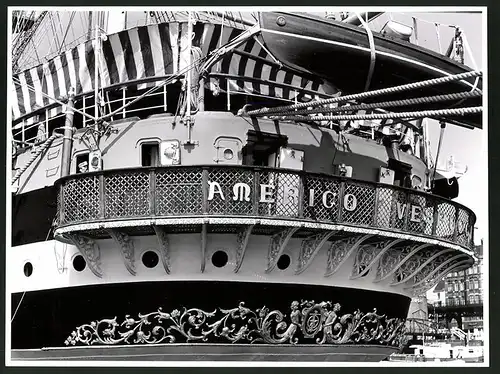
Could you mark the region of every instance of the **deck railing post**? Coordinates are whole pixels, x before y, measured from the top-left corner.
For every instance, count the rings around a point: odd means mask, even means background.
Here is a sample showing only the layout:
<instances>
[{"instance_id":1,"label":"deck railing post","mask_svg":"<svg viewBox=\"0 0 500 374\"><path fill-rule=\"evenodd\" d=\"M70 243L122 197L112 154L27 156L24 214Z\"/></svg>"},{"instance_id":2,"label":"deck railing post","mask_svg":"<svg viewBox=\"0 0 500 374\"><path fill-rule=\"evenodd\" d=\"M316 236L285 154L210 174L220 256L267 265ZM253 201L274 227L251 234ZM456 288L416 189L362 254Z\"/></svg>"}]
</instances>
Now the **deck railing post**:
<instances>
[{"instance_id":1,"label":"deck railing post","mask_svg":"<svg viewBox=\"0 0 500 374\"><path fill-rule=\"evenodd\" d=\"M436 235L437 231L437 227L439 219L439 217L438 202L436 201L434 202L433 213L433 218L432 231L431 235L434 236Z\"/></svg>"},{"instance_id":2,"label":"deck railing post","mask_svg":"<svg viewBox=\"0 0 500 374\"><path fill-rule=\"evenodd\" d=\"M105 183L104 179L104 175L101 173L99 176L99 200L100 208L99 206L100 211L100 215L101 219L106 217L105 210L105 188L104 183Z\"/></svg>"},{"instance_id":3,"label":"deck railing post","mask_svg":"<svg viewBox=\"0 0 500 374\"><path fill-rule=\"evenodd\" d=\"M152 216L156 216L157 212L156 211L156 177L155 179L156 174L156 170L153 169L149 171L149 201L150 215Z\"/></svg>"},{"instance_id":4,"label":"deck railing post","mask_svg":"<svg viewBox=\"0 0 500 374\"><path fill-rule=\"evenodd\" d=\"M378 225L378 210L379 198L379 194L380 188L379 190L378 186L375 186L375 191L374 196L375 194L374 204L374 208L372 220L372 225L375 227L379 226Z\"/></svg>"},{"instance_id":5,"label":"deck railing post","mask_svg":"<svg viewBox=\"0 0 500 374\"><path fill-rule=\"evenodd\" d=\"M299 219L304 217L303 211L304 213L304 194L306 179L305 173L304 172L300 172L299 176L298 207L298 215Z\"/></svg>"},{"instance_id":6,"label":"deck railing post","mask_svg":"<svg viewBox=\"0 0 500 374\"><path fill-rule=\"evenodd\" d=\"M202 189L203 193L202 198L202 213L207 215L208 211L208 188L209 190L208 181L208 171L207 167L203 167L202 174Z\"/></svg>"},{"instance_id":7,"label":"deck railing post","mask_svg":"<svg viewBox=\"0 0 500 374\"><path fill-rule=\"evenodd\" d=\"M64 204L64 181L60 186L60 202L59 200L60 206L59 204L60 209L59 220L60 218L59 224L63 224L65 223Z\"/></svg>"},{"instance_id":8,"label":"deck railing post","mask_svg":"<svg viewBox=\"0 0 500 374\"><path fill-rule=\"evenodd\" d=\"M454 230L453 237L453 242L455 243L457 242L458 234L458 229L459 211L460 211L458 207L454 206L455 210Z\"/></svg>"},{"instance_id":9,"label":"deck railing post","mask_svg":"<svg viewBox=\"0 0 500 374\"><path fill-rule=\"evenodd\" d=\"M254 185L253 192L253 198L254 204L253 209L253 213L255 216L259 216L259 198L260 178L260 169L256 168L258 169L254 169L254 176L253 181Z\"/></svg>"},{"instance_id":10,"label":"deck railing post","mask_svg":"<svg viewBox=\"0 0 500 374\"><path fill-rule=\"evenodd\" d=\"M338 215L337 219L338 223L341 223L343 220L343 214L342 214L344 206L343 201L344 200L345 184L346 182L343 180L341 180L339 188L339 196L338 207L339 207L338 211Z\"/></svg>"}]
</instances>

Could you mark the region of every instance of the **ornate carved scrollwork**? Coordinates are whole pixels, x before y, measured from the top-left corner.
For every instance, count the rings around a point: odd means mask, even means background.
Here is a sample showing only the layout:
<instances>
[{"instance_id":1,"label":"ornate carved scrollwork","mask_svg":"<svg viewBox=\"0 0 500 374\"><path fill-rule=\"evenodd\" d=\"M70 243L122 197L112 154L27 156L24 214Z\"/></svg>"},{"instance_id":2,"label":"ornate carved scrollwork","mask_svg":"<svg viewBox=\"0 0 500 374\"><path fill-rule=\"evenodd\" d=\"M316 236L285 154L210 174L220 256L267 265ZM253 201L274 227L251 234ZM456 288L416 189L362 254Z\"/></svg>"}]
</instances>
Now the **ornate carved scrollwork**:
<instances>
[{"instance_id":1,"label":"ornate carved scrollwork","mask_svg":"<svg viewBox=\"0 0 500 374\"><path fill-rule=\"evenodd\" d=\"M103 274L100 267L101 263L100 258L100 249L97 243L93 240L85 236L74 233L68 233L63 235L70 240L78 249L81 254L84 258L89 268L97 277L102 278Z\"/></svg>"},{"instance_id":2,"label":"ornate carved scrollwork","mask_svg":"<svg viewBox=\"0 0 500 374\"><path fill-rule=\"evenodd\" d=\"M311 236L307 238L302 241L299 256L296 274L299 274L306 270L313 260L316 255L323 246L326 241L333 235L338 231L326 231Z\"/></svg>"},{"instance_id":3,"label":"ornate carved scrollwork","mask_svg":"<svg viewBox=\"0 0 500 374\"><path fill-rule=\"evenodd\" d=\"M341 304L331 302L293 301L290 307L289 318L279 310L270 310L266 307L254 310L247 308L243 302L233 309L218 308L210 313L197 308L180 310L175 309L168 313L159 308L157 312L146 314L139 314L137 319L126 315L122 323L118 323L117 318L95 321L77 327L65 341L65 345L78 345L152 344L206 341L213 340L243 343L286 344L310 343L335 345L348 344L373 344L400 347L405 343L405 319L388 318L384 315L378 315L376 308L371 312L365 313L358 310L353 313L340 314Z\"/></svg>"},{"instance_id":4,"label":"ornate carved scrollwork","mask_svg":"<svg viewBox=\"0 0 500 374\"><path fill-rule=\"evenodd\" d=\"M254 225L248 225L239 230L237 234L237 240L236 259L236 263L234 271L236 273L238 272L242 264L248 243Z\"/></svg>"},{"instance_id":5,"label":"ornate carved scrollwork","mask_svg":"<svg viewBox=\"0 0 500 374\"><path fill-rule=\"evenodd\" d=\"M162 263L165 270L167 274L170 274L170 264L169 245L168 236L166 232L161 227L154 225L153 228L156 234L159 244L160 251Z\"/></svg>"},{"instance_id":6,"label":"ornate carved scrollwork","mask_svg":"<svg viewBox=\"0 0 500 374\"><path fill-rule=\"evenodd\" d=\"M328 251L327 268L325 275L327 277L333 275L341 266L354 251L364 242L374 235L355 235L350 237L333 242L330 247Z\"/></svg>"},{"instance_id":7,"label":"ornate carved scrollwork","mask_svg":"<svg viewBox=\"0 0 500 374\"><path fill-rule=\"evenodd\" d=\"M381 257L385 252L399 243L403 241L402 239L393 239L389 240L383 240L377 243L371 244L362 245L359 249L356 255L352 273L351 279L356 279L368 273L368 272L372 267Z\"/></svg>"},{"instance_id":8,"label":"ornate carved scrollwork","mask_svg":"<svg viewBox=\"0 0 500 374\"><path fill-rule=\"evenodd\" d=\"M114 241L119 245L124 262L125 266L130 273L135 276L136 275L135 264L135 253L134 244L132 238L128 235L120 231L113 229L108 229L107 231Z\"/></svg>"},{"instance_id":9,"label":"ornate carved scrollwork","mask_svg":"<svg viewBox=\"0 0 500 374\"><path fill-rule=\"evenodd\" d=\"M298 227L288 228L284 229L271 237L268 254L268 266L265 272L271 272L275 267L288 242L293 235L298 229Z\"/></svg>"},{"instance_id":10,"label":"ornate carved scrollwork","mask_svg":"<svg viewBox=\"0 0 500 374\"><path fill-rule=\"evenodd\" d=\"M401 247L395 248L391 248L380 258L377 274L374 282L379 282L387 278L393 274L401 266L416 253L421 250L427 248L432 245L427 243L425 244L417 244Z\"/></svg>"}]
</instances>

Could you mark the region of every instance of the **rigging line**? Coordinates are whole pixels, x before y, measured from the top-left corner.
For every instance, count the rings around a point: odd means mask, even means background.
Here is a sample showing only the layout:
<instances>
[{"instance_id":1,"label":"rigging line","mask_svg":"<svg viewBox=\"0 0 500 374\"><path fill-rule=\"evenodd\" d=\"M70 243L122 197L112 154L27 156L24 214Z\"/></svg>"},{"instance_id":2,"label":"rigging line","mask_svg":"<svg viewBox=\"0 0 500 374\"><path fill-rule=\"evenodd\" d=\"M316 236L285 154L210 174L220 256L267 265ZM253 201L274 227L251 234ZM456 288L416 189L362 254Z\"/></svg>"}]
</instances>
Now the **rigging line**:
<instances>
[{"instance_id":1,"label":"rigging line","mask_svg":"<svg viewBox=\"0 0 500 374\"><path fill-rule=\"evenodd\" d=\"M56 44L56 50L58 50L58 45L60 45L58 35L57 37L57 33L54 19L52 13L49 13L50 24L52 29L53 34L54 32L53 39ZM52 44L51 47L48 49L51 50ZM56 13L57 15L57 12Z\"/></svg>"},{"instance_id":2,"label":"rigging line","mask_svg":"<svg viewBox=\"0 0 500 374\"><path fill-rule=\"evenodd\" d=\"M11 319L11 323L12 323L18 311L19 307L20 307L26 293L26 291L24 291L16 309Z\"/></svg>"},{"instance_id":3,"label":"rigging line","mask_svg":"<svg viewBox=\"0 0 500 374\"><path fill-rule=\"evenodd\" d=\"M374 70L376 57L375 43L372 31L369 27L368 23L364 20L358 12L356 12L356 15L362 24L365 29L366 30L369 41L370 49L370 62L368 74L366 80L365 87L365 91L368 91L372 78ZM367 16L368 18L368 13Z\"/></svg>"},{"instance_id":4,"label":"rigging line","mask_svg":"<svg viewBox=\"0 0 500 374\"><path fill-rule=\"evenodd\" d=\"M366 104L362 103L358 105L349 105L339 106L332 108L325 107L313 109L309 109L294 111L279 112L274 115L295 115L312 114L323 113L346 112L350 112L359 110L372 109L386 108L402 106L417 105L429 103L434 103L444 101L459 100L464 101L462 99L482 96L480 93L476 92L465 91L465 92L416 98L373 103Z\"/></svg>"},{"instance_id":5,"label":"rigging line","mask_svg":"<svg viewBox=\"0 0 500 374\"><path fill-rule=\"evenodd\" d=\"M71 12L70 21L69 19L65 34L64 35L62 43L57 54L61 54L61 52L65 44L64 44L69 31L71 25L75 14L75 12Z\"/></svg>"},{"instance_id":6,"label":"rigging line","mask_svg":"<svg viewBox=\"0 0 500 374\"><path fill-rule=\"evenodd\" d=\"M391 87L344 96L338 96L333 98L289 106L285 106L270 108L265 108L248 112L248 114L252 116L274 113L284 110L291 110L317 106L340 102L345 102L351 100L363 99L371 97L403 92L405 91L414 90L426 87L465 79L473 77L481 76L483 72L477 71L469 72L421 81L398 86Z\"/></svg>"},{"instance_id":7,"label":"rigging line","mask_svg":"<svg viewBox=\"0 0 500 374\"><path fill-rule=\"evenodd\" d=\"M40 90L40 94L45 97L61 105L62 106L66 106L66 104L58 100L51 97ZM96 119L92 116L79 110L75 108L73 108L73 110L80 114L89 118L90 119L95 121ZM26 87L34 92L38 91L32 86L26 83L25 85ZM13 83L18 83L21 87L23 84L19 79L13 76L13 80L18 81Z\"/></svg>"},{"instance_id":8,"label":"rigging line","mask_svg":"<svg viewBox=\"0 0 500 374\"><path fill-rule=\"evenodd\" d=\"M411 112L390 113L384 114L380 113L374 114L348 115L339 115L331 116L313 117L291 116L283 116L269 115L270 118L275 119L297 121L324 121L347 120L364 120L383 119L406 118L421 118L437 116L464 116L470 114L482 113L482 107L464 107L466 108L461 108L437 110L430 110Z\"/></svg>"}]
</instances>

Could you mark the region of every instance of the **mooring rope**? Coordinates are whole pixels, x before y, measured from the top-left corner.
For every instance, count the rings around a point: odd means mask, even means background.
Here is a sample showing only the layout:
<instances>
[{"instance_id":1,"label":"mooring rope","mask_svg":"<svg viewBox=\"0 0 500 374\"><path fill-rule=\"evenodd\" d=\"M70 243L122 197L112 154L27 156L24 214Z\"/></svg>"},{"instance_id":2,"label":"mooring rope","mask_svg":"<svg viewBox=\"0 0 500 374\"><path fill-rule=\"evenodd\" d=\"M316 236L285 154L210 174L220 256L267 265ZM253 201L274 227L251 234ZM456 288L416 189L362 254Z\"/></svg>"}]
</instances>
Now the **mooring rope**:
<instances>
[{"instance_id":1,"label":"mooring rope","mask_svg":"<svg viewBox=\"0 0 500 374\"><path fill-rule=\"evenodd\" d=\"M368 98L371 97L402 92L431 86L480 76L483 72L477 71L469 72L443 77L392 87L349 95L336 97L328 99L305 103L296 104L288 106L283 106L271 108L264 108L248 112L248 115L253 116L265 115L273 113L318 106L335 103Z\"/></svg>"},{"instance_id":2,"label":"mooring rope","mask_svg":"<svg viewBox=\"0 0 500 374\"><path fill-rule=\"evenodd\" d=\"M325 121L348 120L364 120L387 119L423 118L437 116L464 116L470 114L482 113L482 107L466 107L464 108L447 109L437 110L430 110L410 112L390 113L361 114L357 115L344 115L322 116L314 117L292 116L269 116L270 118L275 119L295 121Z\"/></svg>"},{"instance_id":3,"label":"mooring rope","mask_svg":"<svg viewBox=\"0 0 500 374\"><path fill-rule=\"evenodd\" d=\"M326 107L313 109L308 109L296 111L279 112L271 115L276 116L300 115L309 114L343 112L379 108L383 108L404 106L415 105L445 101L459 100L466 98L478 97L482 95L481 93L467 91L463 92L450 94L423 97L382 102L347 106L342 106L331 108Z\"/></svg>"}]
</instances>

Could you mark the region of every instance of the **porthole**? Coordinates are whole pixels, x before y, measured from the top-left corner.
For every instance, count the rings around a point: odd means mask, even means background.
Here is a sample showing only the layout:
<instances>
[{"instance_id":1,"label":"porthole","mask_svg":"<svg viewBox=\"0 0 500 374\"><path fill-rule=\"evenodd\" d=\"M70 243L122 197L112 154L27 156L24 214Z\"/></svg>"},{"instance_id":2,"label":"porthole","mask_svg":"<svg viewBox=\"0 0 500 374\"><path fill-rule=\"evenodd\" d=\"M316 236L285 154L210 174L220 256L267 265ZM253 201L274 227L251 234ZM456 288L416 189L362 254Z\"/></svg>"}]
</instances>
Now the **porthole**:
<instances>
[{"instance_id":1,"label":"porthole","mask_svg":"<svg viewBox=\"0 0 500 374\"><path fill-rule=\"evenodd\" d=\"M225 266L227 264L228 260L228 256L226 252L221 250L217 250L212 256L212 264L216 267L221 268Z\"/></svg>"},{"instance_id":2,"label":"porthole","mask_svg":"<svg viewBox=\"0 0 500 374\"><path fill-rule=\"evenodd\" d=\"M76 271L80 272L84 270L86 267L86 262L82 255L78 255L73 258L73 267Z\"/></svg>"},{"instance_id":3,"label":"porthole","mask_svg":"<svg viewBox=\"0 0 500 374\"><path fill-rule=\"evenodd\" d=\"M229 160L233 159L234 155L233 151L230 149L228 148L224 150L224 158L227 160Z\"/></svg>"},{"instance_id":4,"label":"porthole","mask_svg":"<svg viewBox=\"0 0 500 374\"><path fill-rule=\"evenodd\" d=\"M24 266L24 273L26 277L30 277L32 275L33 271L33 264L32 266L31 262L26 262Z\"/></svg>"},{"instance_id":5,"label":"porthole","mask_svg":"<svg viewBox=\"0 0 500 374\"><path fill-rule=\"evenodd\" d=\"M286 254L282 254L278 260L277 265L278 269L283 270L285 270L290 266L291 260L290 256Z\"/></svg>"},{"instance_id":6,"label":"porthole","mask_svg":"<svg viewBox=\"0 0 500 374\"><path fill-rule=\"evenodd\" d=\"M148 268L153 268L157 266L159 262L159 257L157 253L153 251L146 251L142 256L142 261L144 265Z\"/></svg>"}]
</instances>

